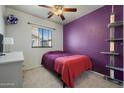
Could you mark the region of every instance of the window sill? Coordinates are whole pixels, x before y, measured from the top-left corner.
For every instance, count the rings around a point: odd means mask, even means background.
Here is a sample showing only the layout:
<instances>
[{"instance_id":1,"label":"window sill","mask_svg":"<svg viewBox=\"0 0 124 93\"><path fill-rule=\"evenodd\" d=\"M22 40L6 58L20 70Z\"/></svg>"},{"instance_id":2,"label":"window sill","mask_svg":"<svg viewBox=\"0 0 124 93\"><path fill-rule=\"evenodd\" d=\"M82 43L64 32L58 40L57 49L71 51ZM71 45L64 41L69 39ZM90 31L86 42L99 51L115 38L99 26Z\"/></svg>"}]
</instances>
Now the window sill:
<instances>
[{"instance_id":1,"label":"window sill","mask_svg":"<svg viewBox=\"0 0 124 93\"><path fill-rule=\"evenodd\" d=\"M45 47L41 46L39 47L31 47L34 48L52 48L52 46L43 46Z\"/></svg>"}]
</instances>

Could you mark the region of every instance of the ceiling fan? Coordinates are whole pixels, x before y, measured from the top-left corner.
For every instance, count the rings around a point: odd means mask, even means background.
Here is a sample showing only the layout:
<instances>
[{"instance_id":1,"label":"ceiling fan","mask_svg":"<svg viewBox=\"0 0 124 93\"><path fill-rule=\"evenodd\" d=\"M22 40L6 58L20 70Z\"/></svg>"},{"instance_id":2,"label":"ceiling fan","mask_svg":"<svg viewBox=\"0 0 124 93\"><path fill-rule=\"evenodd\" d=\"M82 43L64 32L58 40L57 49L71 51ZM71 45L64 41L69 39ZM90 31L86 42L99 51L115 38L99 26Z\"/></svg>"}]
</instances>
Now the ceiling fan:
<instances>
[{"instance_id":1,"label":"ceiling fan","mask_svg":"<svg viewBox=\"0 0 124 93\"><path fill-rule=\"evenodd\" d=\"M75 8L64 8L64 5L56 5L52 6L42 5L37 5L41 7L49 8L50 10L48 13L48 18L51 18L53 15L60 16L62 20L65 20L65 18L63 14L63 12L76 12L78 10Z\"/></svg>"}]
</instances>

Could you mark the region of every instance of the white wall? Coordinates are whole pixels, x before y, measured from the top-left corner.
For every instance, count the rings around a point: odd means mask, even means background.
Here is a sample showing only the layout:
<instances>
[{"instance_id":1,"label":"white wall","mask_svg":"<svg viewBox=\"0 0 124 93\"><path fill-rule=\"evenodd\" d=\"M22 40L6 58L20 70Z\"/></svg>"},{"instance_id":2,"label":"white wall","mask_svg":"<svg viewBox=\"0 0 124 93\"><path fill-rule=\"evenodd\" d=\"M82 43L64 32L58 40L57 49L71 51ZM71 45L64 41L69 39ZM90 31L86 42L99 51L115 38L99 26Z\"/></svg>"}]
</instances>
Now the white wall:
<instances>
[{"instance_id":1,"label":"white wall","mask_svg":"<svg viewBox=\"0 0 124 93\"><path fill-rule=\"evenodd\" d=\"M5 34L5 23L4 19L5 15L5 6L0 5L0 33Z\"/></svg>"},{"instance_id":2,"label":"white wall","mask_svg":"<svg viewBox=\"0 0 124 93\"><path fill-rule=\"evenodd\" d=\"M24 64L25 65L24 69L30 69L35 67L40 66L41 60L42 55L46 52L52 50L63 50L63 26L50 21L45 20L28 14L22 12L9 8L7 8L6 11L7 11L7 15L12 14L13 14L18 17L19 21L18 24L14 25L7 25L6 28L7 32L7 36L10 36L14 38L15 42L15 43L11 48L12 51L23 51L25 59ZM52 27L56 29L56 30L52 32L53 47L51 48L31 48L31 38L32 32L31 34L32 30L31 25L28 25L27 22L30 22L46 26Z\"/></svg>"}]
</instances>

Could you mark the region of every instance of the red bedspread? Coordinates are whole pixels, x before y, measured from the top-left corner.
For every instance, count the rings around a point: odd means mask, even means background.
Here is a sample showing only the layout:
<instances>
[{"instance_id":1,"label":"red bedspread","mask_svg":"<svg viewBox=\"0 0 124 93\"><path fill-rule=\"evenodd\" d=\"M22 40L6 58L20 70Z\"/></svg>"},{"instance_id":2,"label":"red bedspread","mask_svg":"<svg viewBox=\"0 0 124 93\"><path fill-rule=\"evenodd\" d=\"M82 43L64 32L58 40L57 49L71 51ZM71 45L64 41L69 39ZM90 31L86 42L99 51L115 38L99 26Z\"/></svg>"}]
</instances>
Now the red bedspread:
<instances>
[{"instance_id":1,"label":"red bedspread","mask_svg":"<svg viewBox=\"0 0 124 93\"><path fill-rule=\"evenodd\" d=\"M74 82L75 78L76 78L83 72L87 70L92 68L92 64L90 58L88 56L82 55L71 55L73 56L68 56L56 58L55 63L55 64L54 68L56 72L60 73L62 77L61 77L65 84L69 87L74 87Z\"/></svg>"}]
</instances>

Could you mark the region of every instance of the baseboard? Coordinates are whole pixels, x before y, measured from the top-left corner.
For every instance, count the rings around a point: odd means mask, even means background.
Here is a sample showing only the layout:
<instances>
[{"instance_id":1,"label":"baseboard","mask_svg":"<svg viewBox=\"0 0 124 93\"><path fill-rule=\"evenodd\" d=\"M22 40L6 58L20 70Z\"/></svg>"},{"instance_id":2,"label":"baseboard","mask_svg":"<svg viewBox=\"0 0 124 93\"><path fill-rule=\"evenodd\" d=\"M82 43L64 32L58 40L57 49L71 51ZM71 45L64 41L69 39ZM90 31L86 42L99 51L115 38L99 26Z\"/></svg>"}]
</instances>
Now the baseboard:
<instances>
[{"instance_id":1,"label":"baseboard","mask_svg":"<svg viewBox=\"0 0 124 93\"><path fill-rule=\"evenodd\" d=\"M40 65L36 65L36 66L25 67L24 66L23 71L34 69L42 66Z\"/></svg>"},{"instance_id":2,"label":"baseboard","mask_svg":"<svg viewBox=\"0 0 124 93\"><path fill-rule=\"evenodd\" d=\"M101 76L103 76L105 75L98 72L91 70L92 72Z\"/></svg>"}]
</instances>

